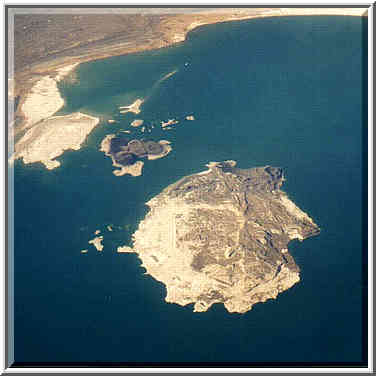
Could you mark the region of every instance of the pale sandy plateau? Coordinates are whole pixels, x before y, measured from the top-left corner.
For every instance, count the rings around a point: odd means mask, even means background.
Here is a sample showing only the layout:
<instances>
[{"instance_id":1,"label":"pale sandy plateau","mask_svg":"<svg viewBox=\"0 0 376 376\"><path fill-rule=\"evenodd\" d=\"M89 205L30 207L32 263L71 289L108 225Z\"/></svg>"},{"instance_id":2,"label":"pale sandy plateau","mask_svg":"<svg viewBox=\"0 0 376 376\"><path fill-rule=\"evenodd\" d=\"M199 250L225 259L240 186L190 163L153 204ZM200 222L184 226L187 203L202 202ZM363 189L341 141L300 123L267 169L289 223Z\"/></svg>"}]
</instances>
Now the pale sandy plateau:
<instances>
[{"instance_id":1,"label":"pale sandy plateau","mask_svg":"<svg viewBox=\"0 0 376 376\"><path fill-rule=\"evenodd\" d=\"M79 63L75 63L63 67L57 70L57 73L55 77L48 75L44 76L34 84L21 107L21 111L23 112L25 119L24 127L28 128L42 120L50 117L63 107L64 101L56 84L60 81L76 67Z\"/></svg>"},{"instance_id":2,"label":"pale sandy plateau","mask_svg":"<svg viewBox=\"0 0 376 376\"><path fill-rule=\"evenodd\" d=\"M60 162L54 159L68 149L79 150L89 134L99 122L100 119L84 114L78 112L63 116L54 116L40 122L26 132L24 136L15 144L15 152L10 159L11 164L15 159L22 158L25 164L39 162L43 163L47 169L53 169L60 166Z\"/></svg>"}]
</instances>

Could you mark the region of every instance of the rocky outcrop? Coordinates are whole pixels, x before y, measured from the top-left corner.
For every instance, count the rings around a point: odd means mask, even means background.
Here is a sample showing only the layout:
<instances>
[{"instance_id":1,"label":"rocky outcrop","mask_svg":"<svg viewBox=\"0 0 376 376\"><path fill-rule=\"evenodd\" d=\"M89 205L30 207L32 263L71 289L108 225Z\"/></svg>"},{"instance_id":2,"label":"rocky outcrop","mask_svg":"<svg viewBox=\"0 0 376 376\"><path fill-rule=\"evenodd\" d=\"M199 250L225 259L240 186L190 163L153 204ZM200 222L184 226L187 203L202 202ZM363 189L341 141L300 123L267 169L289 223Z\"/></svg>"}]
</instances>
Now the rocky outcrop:
<instances>
[{"instance_id":1,"label":"rocky outcrop","mask_svg":"<svg viewBox=\"0 0 376 376\"><path fill-rule=\"evenodd\" d=\"M228 311L243 313L251 309L254 304L276 298L279 293L290 288L299 281L299 269L287 248L289 242L293 239L301 240L319 233L319 229L312 219L295 205L280 188L284 179L282 169L268 166L248 169L235 168L235 161L209 162L207 171L186 177L171 185L147 203L150 210L133 235L133 251L137 253L142 261L142 265L152 277L166 285L167 293L165 301L182 305L194 303L194 311L206 311L213 303L223 303Z\"/></svg>"},{"instance_id":2,"label":"rocky outcrop","mask_svg":"<svg viewBox=\"0 0 376 376\"><path fill-rule=\"evenodd\" d=\"M112 172L117 176L121 176L125 174L129 174L134 176L138 176L142 174L142 169L144 162L137 159L142 158L147 158L150 160L158 159L167 155L172 149L169 141L161 140L159 142L134 139L130 141L128 138L120 136L116 136L113 134L108 135L102 140L100 150L104 152L108 156L112 158L113 166L121 168Z\"/></svg>"}]
</instances>

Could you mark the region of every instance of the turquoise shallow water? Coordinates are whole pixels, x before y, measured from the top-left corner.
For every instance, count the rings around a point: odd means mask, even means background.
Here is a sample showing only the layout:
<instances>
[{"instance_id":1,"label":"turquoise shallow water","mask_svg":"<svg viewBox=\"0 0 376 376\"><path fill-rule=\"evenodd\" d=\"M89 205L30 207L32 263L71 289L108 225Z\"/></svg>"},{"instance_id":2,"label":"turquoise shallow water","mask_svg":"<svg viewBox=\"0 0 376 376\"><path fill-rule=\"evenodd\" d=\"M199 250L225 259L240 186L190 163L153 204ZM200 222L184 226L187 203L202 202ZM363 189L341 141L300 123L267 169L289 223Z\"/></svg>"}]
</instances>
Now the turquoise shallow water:
<instances>
[{"instance_id":1,"label":"turquoise shallow water","mask_svg":"<svg viewBox=\"0 0 376 376\"><path fill-rule=\"evenodd\" d=\"M81 151L67 151L60 159L62 166L50 172L38 164L25 166L20 162L15 163L15 359L19 362L221 362L276 363L305 362L313 363L358 362L364 361L363 310L364 277L362 270L367 255L364 246L363 179L364 79L362 40L362 20L354 17L285 17L211 25L192 32L184 44L166 49L112 58L80 65L74 85L69 80L60 86L67 105L61 112L81 111L100 116L103 121L90 135ZM283 187L296 204L310 215L323 230L319 236L289 245L301 271L301 282L272 301L257 305L245 315L230 314L220 305L215 305L207 313L193 314L191 306L182 307L164 302L165 286L144 274L136 255L115 253L117 246L126 244L147 210L145 202L182 176L204 170L206 162L233 159L243 168L268 164L283 167L287 180ZM126 129L134 118L141 118L150 125L173 117L181 120L174 130L164 131L157 127L144 134L138 130L132 131L135 137L170 140L174 149L166 158L146 162L141 177L117 177L112 174L111 160L97 149L104 135ZM139 115L119 115L118 106L129 104L139 96L147 98ZM87 244L97 228L104 233L104 250L101 254ZM196 121L183 120L188 114L194 114ZM175 75L161 81L164 76L175 70ZM107 119L116 119L118 123L108 124ZM113 225L113 232L106 231L107 225ZM88 254L81 254L80 249L89 249Z\"/></svg>"}]
</instances>

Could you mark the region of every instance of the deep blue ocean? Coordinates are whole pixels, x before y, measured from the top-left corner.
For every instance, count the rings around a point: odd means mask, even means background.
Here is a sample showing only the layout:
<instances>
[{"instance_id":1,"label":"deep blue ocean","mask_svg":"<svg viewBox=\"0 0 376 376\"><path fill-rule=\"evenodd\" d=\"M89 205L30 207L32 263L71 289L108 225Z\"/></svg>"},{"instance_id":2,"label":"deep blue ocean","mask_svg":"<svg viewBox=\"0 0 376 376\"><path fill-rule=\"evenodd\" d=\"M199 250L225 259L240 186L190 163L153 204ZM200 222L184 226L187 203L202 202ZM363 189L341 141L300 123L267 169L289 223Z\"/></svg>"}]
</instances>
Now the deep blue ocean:
<instances>
[{"instance_id":1,"label":"deep blue ocean","mask_svg":"<svg viewBox=\"0 0 376 376\"><path fill-rule=\"evenodd\" d=\"M200 27L189 34L186 42L169 48L105 59L80 65L73 81L68 79L59 86L67 104L60 114L79 111L99 116L102 120L79 151L67 151L60 157L61 167L50 171L40 164L26 165L19 161L14 166L15 298L15 362L93 362L190 363L194 362L255 363L353 363L364 361L364 302L366 283L363 267L366 262L364 207L365 173L366 77L364 33L366 29L365 21L357 17L327 16L258 19ZM236 160L240 169L268 165L282 167L287 180L282 188L299 207L310 215L321 228L321 235L299 242L290 243L289 248L301 270L301 282L272 300L258 304L245 314L230 314L218 303L205 313L192 313L192 305L184 307L166 303L164 285L145 275L136 254L117 254L116 247L129 243L132 234L147 211L145 203L165 187L183 176L205 170L207 161ZM145 133L134 129L131 137L171 141L173 150L167 157L145 163L142 177L114 177L111 160L98 150L104 135L127 129L134 118L142 118L148 126L170 118L178 118L180 122L174 129L164 131L156 126ZM140 114L120 114L117 107L129 104L138 97L147 98ZM104 236L104 249L101 253L87 243L98 228ZM195 115L195 121L183 120L189 114ZM160 79L175 70L175 74L165 80Z\"/></svg>"}]
</instances>

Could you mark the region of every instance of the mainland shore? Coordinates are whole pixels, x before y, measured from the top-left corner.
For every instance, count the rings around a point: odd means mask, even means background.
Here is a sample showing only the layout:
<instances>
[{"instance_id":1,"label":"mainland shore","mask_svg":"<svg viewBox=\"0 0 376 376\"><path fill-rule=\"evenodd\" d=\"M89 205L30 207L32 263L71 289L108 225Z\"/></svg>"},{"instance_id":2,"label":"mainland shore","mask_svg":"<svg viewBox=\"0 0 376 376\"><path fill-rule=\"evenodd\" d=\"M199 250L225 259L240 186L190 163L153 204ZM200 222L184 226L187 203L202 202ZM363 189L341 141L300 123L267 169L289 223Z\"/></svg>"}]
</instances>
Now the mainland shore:
<instances>
[{"instance_id":1,"label":"mainland shore","mask_svg":"<svg viewBox=\"0 0 376 376\"><path fill-rule=\"evenodd\" d=\"M221 22L280 16L329 15L367 16L367 8L230 8L202 9L192 8L177 10L172 8L158 9L159 14L148 9L134 9L132 15L128 9L120 8L118 17L111 14L85 14L83 9L71 14L56 13L17 15L15 19L14 61L15 65L14 77L8 78L8 99L18 104L14 114L14 119L9 119L9 137L19 140L25 132L41 121L54 115L65 104L56 84L77 68L80 63L120 55L167 47L185 40L189 32L200 26ZM137 113L142 102L123 110ZM44 45L51 45L51 51L45 48ZM81 25L80 34L76 29ZM71 38L67 39L68 34Z\"/></svg>"}]
</instances>

